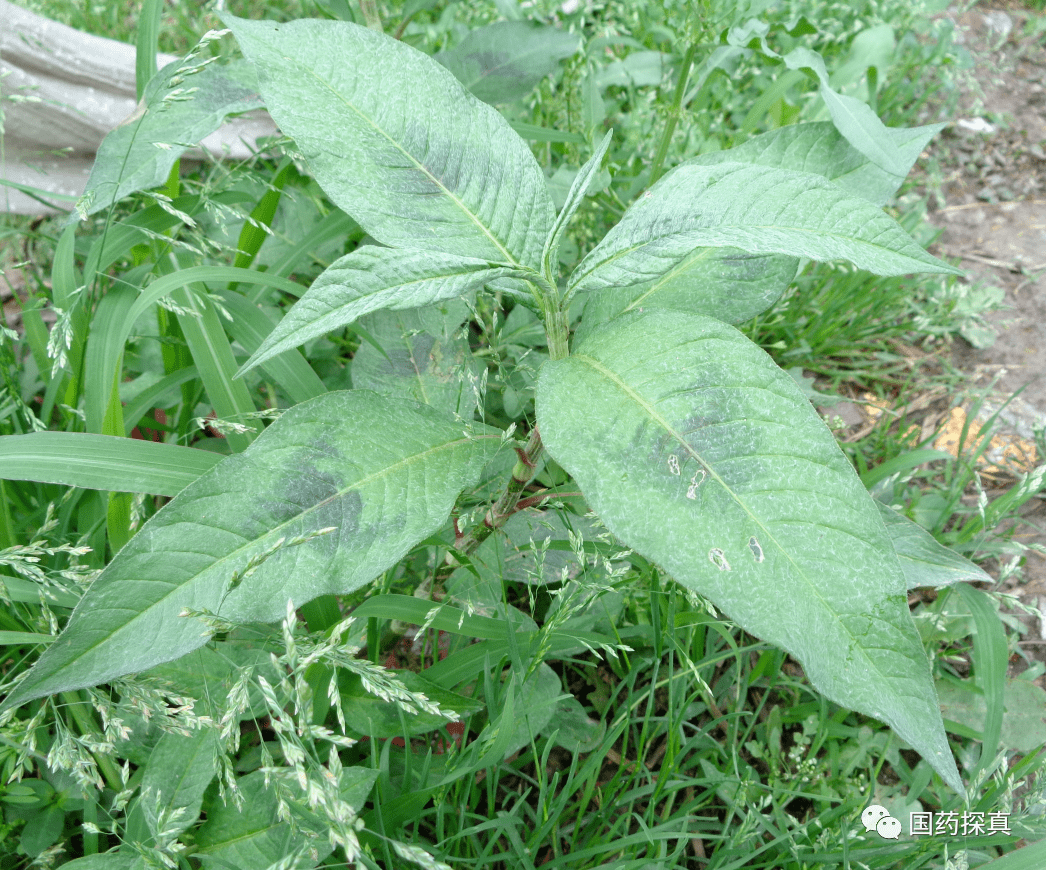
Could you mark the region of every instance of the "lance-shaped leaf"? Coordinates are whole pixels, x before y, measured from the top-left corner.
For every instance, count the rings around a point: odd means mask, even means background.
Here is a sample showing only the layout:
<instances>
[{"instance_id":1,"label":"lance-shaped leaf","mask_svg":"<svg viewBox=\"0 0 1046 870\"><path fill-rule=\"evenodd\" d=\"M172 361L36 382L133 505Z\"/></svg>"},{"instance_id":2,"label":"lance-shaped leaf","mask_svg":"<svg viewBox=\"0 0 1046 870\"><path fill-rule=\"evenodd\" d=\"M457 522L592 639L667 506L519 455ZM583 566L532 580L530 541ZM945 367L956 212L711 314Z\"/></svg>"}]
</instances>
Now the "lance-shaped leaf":
<instances>
[{"instance_id":1,"label":"lance-shaped leaf","mask_svg":"<svg viewBox=\"0 0 1046 870\"><path fill-rule=\"evenodd\" d=\"M494 279L522 274L519 270L471 258L425 250L401 250L368 245L341 257L325 270L295 304L236 375L239 376L268 359L331 331L346 326L365 314L384 309L399 310L419 307L460 297Z\"/></svg>"},{"instance_id":2,"label":"lance-shaped leaf","mask_svg":"<svg viewBox=\"0 0 1046 870\"><path fill-rule=\"evenodd\" d=\"M100 147L81 201L86 214L95 214L134 192L160 186L166 180L175 161L187 150L218 129L228 116L260 107L253 67L241 61L220 67L214 64L203 66L198 58L190 57L166 66L148 84L137 111L106 136Z\"/></svg>"},{"instance_id":3,"label":"lance-shaped leaf","mask_svg":"<svg viewBox=\"0 0 1046 870\"><path fill-rule=\"evenodd\" d=\"M904 577L877 508L831 434L793 380L760 349L732 327L707 317L657 311L617 318L579 346L573 355L543 367L537 390L537 423L550 455L572 474L601 521L625 544L658 563L679 582L705 595L748 632L782 647L800 661L813 685L833 701L888 722L960 793L963 788L945 737L928 664L907 606Z\"/></svg>"},{"instance_id":4,"label":"lance-shaped leaf","mask_svg":"<svg viewBox=\"0 0 1046 870\"><path fill-rule=\"evenodd\" d=\"M683 164L668 174L642 196L573 273L568 286L573 293L658 280L701 247L734 247L753 254L778 253L821 260L843 259L879 275L896 275L918 272L958 273L956 269L927 254L893 219L867 201L847 193L818 175L766 166L729 162L710 166Z\"/></svg>"},{"instance_id":5,"label":"lance-shaped leaf","mask_svg":"<svg viewBox=\"0 0 1046 870\"><path fill-rule=\"evenodd\" d=\"M545 242L543 260L544 268L548 274L554 274L554 267L558 262L558 254L561 241L566 229L587 193L600 168L604 156L609 147L613 131L608 131L596 149L592 156L580 170L572 183L563 206L548 237Z\"/></svg>"},{"instance_id":6,"label":"lance-shaped leaf","mask_svg":"<svg viewBox=\"0 0 1046 870\"><path fill-rule=\"evenodd\" d=\"M627 311L660 308L704 314L734 325L750 319L775 304L794 278L799 258L782 255L750 254L734 248L696 248L656 279L629 286L609 286L590 296L576 337L579 341L605 321ZM858 197L881 207L891 200L905 178L877 165L850 144L830 122L817 122L788 126L759 135L734 148L702 155L687 162L707 166L728 162L749 163L819 175ZM904 160L905 176L927 143L945 125L934 125L915 129L888 129Z\"/></svg>"},{"instance_id":7,"label":"lance-shaped leaf","mask_svg":"<svg viewBox=\"0 0 1046 870\"><path fill-rule=\"evenodd\" d=\"M906 172L906 158L875 111L861 100L839 93L831 87L823 58L820 54L800 45L781 58L790 69L809 69L816 74L820 82L820 92L836 126L853 146L890 174L900 175Z\"/></svg>"},{"instance_id":8,"label":"lance-shaped leaf","mask_svg":"<svg viewBox=\"0 0 1046 870\"><path fill-rule=\"evenodd\" d=\"M245 54L258 67L260 92L278 127L297 142L323 190L375 239L389 246L418 248L538 268L543 244L554 217L544 175L526 144L494 109L470 95L447 69L414 48L381 33L342 21L301 20L283 24L223 16Z\"/></svg>"},{"instance_id":9,"label":"lance-shaped leaf","mask_svg":"<svg viewBox=\"0 0 1046 870\"><path fill-rule=\"evenodd\" d=\"M726 162L751 163L811 173L822 176L848 192L879 206L886 205L894 196L926 145L946 124L938 124L912 128L887 128L887 134L895 145L901 161L900 171L896 173L873 162L853 145L829 122L814 122L787 126L757 136L734 148L702 155L688 162L693 164L710 165Z\"/></svg>"},{"instance_id":10,"label":"lance-shaped leaf","mask_svg":"<svg viewBox=\"0 0 1046 870\"><path fill-rule=\"evenodd\" d=\"M459 493L474 482L500 442L499 434L485 428L474 433L427 406L366 391L330 392L286 411L243 453L230 456L191 484L145 524L97 578L74 611L67 627L3 704L6 709L47 694L92 685L174 659L204 644L209 630L200 620L179 616L184 608L209 611L238 622L273 621L284 616L288 599L300 605L319 595L348 593L371 580L444 524Z\"/></svg>"},{"instance_id":11,"label":"lance-shaped leaf","mask_svg":"<svg viewBox=\"0 0 1046 870\"><path fill-rule=\"evenodd\" d=\"M794 49L782 57L768 46L766 37L770 29L766 23L752 19L743 26L731 29L727 42L736 47L746 46L760 49L765 56L782 61L791 70L810 69L820 81L820 93L838 130L853 146L890 175L903 176L910 167L903 144L893 138L890 131L867 104L855 98L840 93L832 87L823 59L819 53L803 46Z\"/></svg>"},{"instance_id":12,"label":"lance-shaped leaf","mask_svg":"<svg viewBox=\"0 0 1046 870\"><path fill-rule=\"evenodd\" d=\"M501 21L470 31L454 49L436 54L435 59L451 71L472 94L490 104L505 102L527 96L541 80L554 71L558 62L577 53L580 47L578 36L555 28L522 21Z\"/></svg>"}]
</instances>

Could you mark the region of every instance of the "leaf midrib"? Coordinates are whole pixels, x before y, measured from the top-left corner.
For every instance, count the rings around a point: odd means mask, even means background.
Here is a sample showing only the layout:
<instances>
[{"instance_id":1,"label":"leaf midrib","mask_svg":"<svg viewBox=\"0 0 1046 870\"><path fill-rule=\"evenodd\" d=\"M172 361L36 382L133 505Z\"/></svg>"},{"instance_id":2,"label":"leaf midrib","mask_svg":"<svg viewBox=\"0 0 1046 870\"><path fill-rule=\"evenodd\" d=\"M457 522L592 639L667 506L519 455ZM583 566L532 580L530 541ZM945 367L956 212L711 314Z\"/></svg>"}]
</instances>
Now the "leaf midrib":
<instances>
[{"instance_id":1,"label":"leaf midrib","mask_svg":"<svg viewBox=\"0 0 1046 870\"><path fill-rule=\"evenodd\" d=\"M846 242L852 245L870 248L876 253L884 253L905 259L931 269L939 271L937 262L922 261L915 257L869 241L838 233L821 231L786 225L730 224L675 231L648 238L623 249L596 263L579 277L576 282L571 281L571 286L577 290L595 272L636 251L654 242L673 239L708 232L712 233L737 230L750 231L767 230L802 233L817 239L827 239ZM794 252L774 251L757 251L733 242L718 244L704 244L695 241L694 247L707 247L711 249L734 247L754 255L806 256ZM830 258L854 262L847 257L841 255ZM866 268L855 264L857 268Z\"/></svg>"},{"instance_id":2,"label":"leaf midrib","mask_svg":"<svg viewBox=\"0 0 1046 870\"><path fill-rule=\"evenodd\" d=\"M403 155L441 191L491 242L504 256L506 262L514 266L522 265L472 210L428 169L383 128L378 125L349 99L335 89L330 82L320 77L312 67L304 66L305 71L317 82L373 130L381 136ZM295 65L301 66L293 58L283 55L284 59Z\"/></svg>"},{"instance_id":3,"label":"leaf midrib","mask_svg":"<svg viewBox=\"0 0 1046 870\"><path fill-rule=\"evenodd\" d=\"M879 670L851 630L824 598L806 574L777 539L751 511L737 493L727 485L711 466L706 463L693 448L657 410L644 397L598 360L586 354L572 354L570 358L586 364L617 387L658 425L680 444L723 489L767 537L782 556L786 559L824 608L835 620L843 631L853 640L852 649L858 651L867 664L869 669L881 674L885 680L887 675Z\"/></svg>"}]
</instances>

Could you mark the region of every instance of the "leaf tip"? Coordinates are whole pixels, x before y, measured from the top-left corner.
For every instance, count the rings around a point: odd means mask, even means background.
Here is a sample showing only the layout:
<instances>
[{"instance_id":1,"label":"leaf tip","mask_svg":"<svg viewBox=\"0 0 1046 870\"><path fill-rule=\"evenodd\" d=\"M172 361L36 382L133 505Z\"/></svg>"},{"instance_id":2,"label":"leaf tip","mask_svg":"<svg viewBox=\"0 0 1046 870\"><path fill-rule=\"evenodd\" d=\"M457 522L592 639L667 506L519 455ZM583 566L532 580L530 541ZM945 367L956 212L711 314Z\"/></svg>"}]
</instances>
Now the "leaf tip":
<instances>
[{"instance_id":1,"label":"leaf tip","mask_svg":"<svg viewBox=\"0 0 1046 870\"><path fill-rule=\"evenodd\" d=\"M250 371L254 369L262 360L256 352L245 362L239 368L233 375L233 379L241 379Z\"/></svg>"}]
</instances>

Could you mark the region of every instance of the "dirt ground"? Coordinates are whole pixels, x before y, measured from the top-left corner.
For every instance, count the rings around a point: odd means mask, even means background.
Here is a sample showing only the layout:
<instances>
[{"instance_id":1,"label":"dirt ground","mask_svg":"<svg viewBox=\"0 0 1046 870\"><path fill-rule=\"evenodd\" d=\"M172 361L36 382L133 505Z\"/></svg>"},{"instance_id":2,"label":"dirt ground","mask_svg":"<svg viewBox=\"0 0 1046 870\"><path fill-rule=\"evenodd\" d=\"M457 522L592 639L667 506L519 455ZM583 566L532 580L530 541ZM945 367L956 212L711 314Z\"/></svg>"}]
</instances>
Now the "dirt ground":
<instances>
[{"instance_id":1,"label":"dirt ground","mask_svg":"<svg viewBox=\"0 0 1046 870\"><path fill-rule=\"evenodd\" d=\"M930 147L929 154L942 169L941 197L930 218L942 231L935 254L959 259L973 285L1000 288L1005 294L1002 306L984 317L999 334L992 346L978 349L960 338L953 347L952 363L968 375L970 387L985 387L996 381L985 410L990 415L1022 388L1022 392L1000 412L1002 438L1030 447L1046 421L1046 33L1034 24L1043 17L1016 8L1002 9L981 6L960 14L954 9L947 12L956 26L956 37L975 59L976 86L963 88L958 121ZM1037 635L1046 641L1046 556L1028 551L1021 575L1006 584L1008 590L1043 614ZM1046 500L1033 498L1022 512L1027 523L1015 535L1022 542L1046 545ZM1028 465L1046 462L1040 451Z\"/></svg>"}]
</instances>

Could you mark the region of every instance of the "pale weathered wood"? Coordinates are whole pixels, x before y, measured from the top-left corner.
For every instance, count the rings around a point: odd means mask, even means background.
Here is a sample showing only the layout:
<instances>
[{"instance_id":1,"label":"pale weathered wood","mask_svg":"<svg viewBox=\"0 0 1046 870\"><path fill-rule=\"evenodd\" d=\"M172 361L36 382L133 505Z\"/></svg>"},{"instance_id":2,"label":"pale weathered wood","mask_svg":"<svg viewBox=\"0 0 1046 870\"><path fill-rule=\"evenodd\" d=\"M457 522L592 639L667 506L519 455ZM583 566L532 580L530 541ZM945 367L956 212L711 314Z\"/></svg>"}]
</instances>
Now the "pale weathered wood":
<instances>
[{"instance_id":1,"label":"pale weathered wood","mask_svg":"<svg viewBox=\"0 0 1046 870\"><path fill-rule=\"evenodd\" d=\"M3 141L0 150L0 178L68 197L52 201L67 208L83 192L97 149L107 133L135 111L135 47L81 32L0 0L0 109L3 115ZM275 128L267 113L259 112L231 121L201 143L211 155L243 159L251 154L258 138L275 135ZM6 185L0 186L0 211L22 214L46 214L55 212L22 192ZM178 58L161 53L156 60L160 68ZM186 159L203 159L202 152L188 152Z\"/></svg>"}]
</instances>

